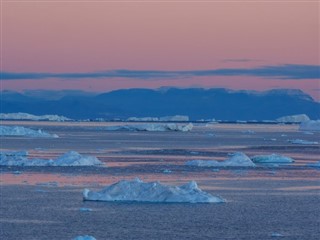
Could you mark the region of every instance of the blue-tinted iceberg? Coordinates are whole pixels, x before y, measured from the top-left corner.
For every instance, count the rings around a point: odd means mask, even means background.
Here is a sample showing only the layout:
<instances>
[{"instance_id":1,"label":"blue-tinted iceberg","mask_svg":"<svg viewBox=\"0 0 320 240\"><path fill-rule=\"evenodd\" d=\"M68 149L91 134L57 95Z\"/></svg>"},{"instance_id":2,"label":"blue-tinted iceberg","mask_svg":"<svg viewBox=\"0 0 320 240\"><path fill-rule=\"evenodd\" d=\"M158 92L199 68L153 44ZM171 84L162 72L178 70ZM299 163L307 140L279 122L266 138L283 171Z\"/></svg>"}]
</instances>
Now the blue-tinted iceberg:
<instances>
[{"instance_id":1,"label":"blue-tinted iceberg","mask_svg":"<svg viewBox=\"0 0 320 240\"><path fill-rule=\"evenodd\" d=\"M291 163L295 161L292 158L277 154L272 154L270 155L258 155L254 156L251 158L253 162L258 163Z\"/></svg>"},{"instance_id":2,"label":"blue-tinted iceberg","mask_svg":"<svg viewBox=\"0 0 320 240\"><path fill-rule=\"evenodd\" d=\"M0 136L19 136L36 137L40 137L57 138L58 136L58 135L45 132L39 129L40 130L34 130L32 129L19 126L0 126Z\"/></svg>"},{"instance_id":3,"label":"blue-tinted iceberg","mask_svg":"<svg viewBox=\"0 0 320 240\"><path fill-rule=\"evenodd\" d=\"M226 160L222 161L212 160L194 160L188 161L187 160L186 165L190 166L209 167L226 167L230 166L235 167L254 167L255 165L249 157L243 153L239 152L235 153L233 153L231 157Z\"/></svg>"},{"instance_id":4,"label":"blue-tinted iceberg","mask_svg":"<svg viewBox=\"0 0 320 240\"><path fill-rule=\"evenodd\" d=\"M86 235L84 236L78 236L72 240L95 240L97 239L92 236Z\"/></svg>"},{"instance_id":5,"label":"blue-tinted iceberg","mask_svg":"<svg viewBox=\"0 0 320 240\"><path fill-rule=\"evenodd\" d=\"M320 120L309 120L311 121L306 121L301 123L299 129L299 130L304 131L320 131Z\"/></svg>"},{"instance_id":6,"label":"blue-tinted iceberg","mask_svg":"<svg viewBox=\"0 0 320 240\"><path fill-rule=\"evenodd\" d=\"M309 121L311 119L305 114L300 114L296 115L284 116L276 119L277 122L288 123L300 123L305 121Z\"/></svg>"},{"instance_id":7,"label":"blue-tinted iceberg","mask_svg":"<svg viewBox=\"0 0 320 240\"><path fill-rule=\"evenodd\" d=\"M28 159L28 152L24 151L18 152L0 152L0 165L5 166L89 166L102 165L103 163L93 156L82 155L77 152L73 151L68 152L64 154L56 159L52 160L52 159L48 160L44 159Z\"/></svg>"},{"instance_id":8,"label":"blue-tinted iceberg","mask_svg":"<svg viewBox=\"0 0 320 240\"><path fill-rule=\"evenodd\" d=\"M131 181L123 180L113 184L105 188L98 192L94 192L87 189L83 190L83 196L84 200L95 201L118 201L129 202L133 201L138 202L171 203L221 203L226 201L220 197L212 195L203 191L198 187L196 182L192 181L184 185L180 186L171 186L162 184L159 182L144 182L137 178L137 179Z\"/></svg>"}]
</instances>

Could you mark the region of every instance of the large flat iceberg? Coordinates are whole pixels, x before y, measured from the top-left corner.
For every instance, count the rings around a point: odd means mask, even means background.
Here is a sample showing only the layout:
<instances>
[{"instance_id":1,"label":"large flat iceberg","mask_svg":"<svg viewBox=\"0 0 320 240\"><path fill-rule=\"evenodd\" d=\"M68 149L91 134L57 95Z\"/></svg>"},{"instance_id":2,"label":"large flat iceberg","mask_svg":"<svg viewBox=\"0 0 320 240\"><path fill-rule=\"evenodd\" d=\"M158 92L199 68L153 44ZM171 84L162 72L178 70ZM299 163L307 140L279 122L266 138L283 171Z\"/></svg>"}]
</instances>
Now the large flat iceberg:
<instances>
[{"instance_id":1,"label":"large flat iceberg","mask_svg":"<svg viewBox=\"0 0 320 240\"><path fill-rule=\"evenodd\" d=\"M32 129L19 126L0 126L0 136L18 136L37 137L42 137L57 138L58 136L58 135L45 132L39 129L40 130L34 130Z\"/></svg>"},{"instance_id":2,"label":"large flat iceberg","mask_svg":"<svg viewBox=\"0 0 320 240\"><path fill-rule=\"evenodd\" d=\"M258 155L254 156L251 158L253 162L258 163L291 163L295 161L292 158L277 154L272 154L270 155Z\"/></svg>"},{"instance_id":3,"label":"large flat iceberg","mask_svg":"<svg viewBox=\"0 0 320 240\"><path fill-rule=\"evenodd\" d=\"M47 159L28 159L28 151L21 151L19 152L0 152L0 165L5 166L89 166L102 165L103 163L93 156L82 155L77 152L73 151L68 152L55 159L45 160Z\"/></svg>"},{"instance_id":4,"label":"large flat iceberg","mask_svg":"<svg viewBox=\"0 0 320 240\"><path fill-rule=\"evenodd\" d=\"M169 124L145 124L131 125L115 126L111 126L106 128L107 131L154 131L161 131L159 132L168 131L180 131L184 132L191 131L193 127L193 124L191 123L184 125L172 123L167 123Z\"/></svg>"},{"instance_id":5,"label":"large flat iceberg","mask_svg":"<svg viewBox=\"0 0 320 240\"><path fill-rule=\"evenodd\" d=\"M304 131L320 131L320 120L309 120L311 121L306 121L301 123L299 129L299 130Z\"/></svg>"},{"instance_id":6,"label":"large flat iceberg","mask_svg":"<svg viewBox=\"0 0 320 240\"><path fill-rule=\"evenodd\" d=\"M277 122L288 123L300 123L305 121L309 121L311 119L305 114L300 114L296 115L284 116L276 119Z\"/></svg>"},{"instance_id":7,"label":"large flat iceberg","mask_svg":"<svg viewBox=\"0 0 320 240\"><path fill-rule=\"evenodd\" d=\"M226 201L220 197L214 196L201 190L197 185L197 183L193 181L181 186L171 186L162 184L159 182L144 182L137 178L137 179L131 181L123 180L113 184L105 188L98 192L94 192L87 189L83 190L83 196L84 200L95 201L106 201L143 202L166 203L221 203Z\"/></svg>"},{"instance_id":8,"label":"large flat iceberg","mask_svg":"<svg viewBox=\"0 0 320 240\"><path fill-rule=\"evenodd\" d=\"M222 161L212 160L194 160L188 161L187 160L186 165L190 166L209 167L226 167L230 166L235 167L254 167L255 165L249 157L243 153L239 152L235 153L231 156L231 157L226 160Z\"/></svg>"},{"instance_id":9,"label":"large flat iceberg","mask_svg":"<svg viewBox=\"0 0 320 240\"><path fill-rule=\"evenodd\" d=\"M5 120L21 120L40 121L69 121L72 120L68 118L63 116L55 115L43 115L39 116L26 113L23 113L19 112L17 113L0 113L0 119Z\"/></svg>"}]
</instances>

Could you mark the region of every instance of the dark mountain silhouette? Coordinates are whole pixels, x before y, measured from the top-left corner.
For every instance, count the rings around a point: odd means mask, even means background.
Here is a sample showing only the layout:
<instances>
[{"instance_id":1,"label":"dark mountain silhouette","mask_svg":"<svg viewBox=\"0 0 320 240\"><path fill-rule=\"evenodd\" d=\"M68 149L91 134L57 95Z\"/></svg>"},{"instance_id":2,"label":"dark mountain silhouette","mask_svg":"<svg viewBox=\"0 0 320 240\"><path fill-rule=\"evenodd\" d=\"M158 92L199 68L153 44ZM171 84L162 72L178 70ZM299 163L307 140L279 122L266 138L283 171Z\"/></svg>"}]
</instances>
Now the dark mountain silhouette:
<instances>
[{"instance_id":1,"label":"dark mountain silhouette","mask_svg":"<svg viewBox=\"0 0 320 240\"><path fill-rule=\"evenodd\" d=\"M213 118L221 120L273 120L282 116L306 113L311 119L320 119L320 103L314 101L311 97L300 90L284 89L279 89L262 92L250 91L236 91L220 88L209 89L193 88L186 89L168 88L166 89L153 90L147 89L131 89L119 90L96 95L81 94L73 95L66 95L59 99L53 100L49 98L40 98L38 93L34 98L29 92L28 96L20 93L3 91L1 101L1 113L24 112L37 115L48 114L56 114L75 119L87 119L104 118L109 119L118 118L125 119L132 116L139 117L156 117L172 115L188 115L191 120L206 119Z\"/></svg>"}]
</instances>

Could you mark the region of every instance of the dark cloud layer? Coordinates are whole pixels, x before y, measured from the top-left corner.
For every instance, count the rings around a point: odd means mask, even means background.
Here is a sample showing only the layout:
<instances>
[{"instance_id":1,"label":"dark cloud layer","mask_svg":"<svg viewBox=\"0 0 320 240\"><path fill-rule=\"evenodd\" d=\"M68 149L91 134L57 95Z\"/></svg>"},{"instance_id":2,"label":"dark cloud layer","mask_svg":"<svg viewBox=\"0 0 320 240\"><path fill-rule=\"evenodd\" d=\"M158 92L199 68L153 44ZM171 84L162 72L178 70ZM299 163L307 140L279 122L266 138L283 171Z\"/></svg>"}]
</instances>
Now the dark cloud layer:
<instances>
[{"instance_id":1,"label":"dark cloud layer","mask_svg":"<svg viewBox=\"0 0 320 240\"><path fill-rule=\"evenodd\" d=\"M1 80L12 80L35 79L57 78L64 79L102 78L126 78L150 80L155 79L168 79L187 78L198 77L221 76L250 76L274 79L320 79L320 65L308 65L286 64L288 65L269 66L265 66L253 68L229 68L206 70L175 71L165 71L143 70L117 70L96 72L78 73L26 73L4 72L1 73Z\"/></svg>"}]
</instances>

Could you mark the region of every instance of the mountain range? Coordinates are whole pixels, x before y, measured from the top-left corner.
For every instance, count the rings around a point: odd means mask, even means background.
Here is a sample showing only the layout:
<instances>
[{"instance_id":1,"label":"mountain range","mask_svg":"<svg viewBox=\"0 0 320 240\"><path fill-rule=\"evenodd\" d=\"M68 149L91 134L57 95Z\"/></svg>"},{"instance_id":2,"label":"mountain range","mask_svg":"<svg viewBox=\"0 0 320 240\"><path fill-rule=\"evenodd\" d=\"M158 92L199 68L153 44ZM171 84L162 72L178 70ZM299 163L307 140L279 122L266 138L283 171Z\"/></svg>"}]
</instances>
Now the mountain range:
<instances>
[{"instance_id":1,"label":"mountain range","mask_svg":"<svg viewBox=\"0 0 320 240\"><path fill-rule=\"evenodd\" d=\"M320 119L320 103L315 101L308 95L301 90L289 89L277 89L260 92L241 90L237 91L221 88L204 89L200 88L189 88L185 89L171 88L161 88L156 90L146 89L126 89L96 94L78 91L74 92L70 91L42 91L20 93L11 91L1 91L1 113L5 113L24 112L36 115L53 114L62 115L74 119L93 119L97 118L112 119L118 118L123 119L130 117L157 117L173 115L185 115L189 116L191 120L208 119L226 120L230 121L241 120L273 120L282 116L298 114L306 114L312 119Z\"/></svg>"}]
</instances>

